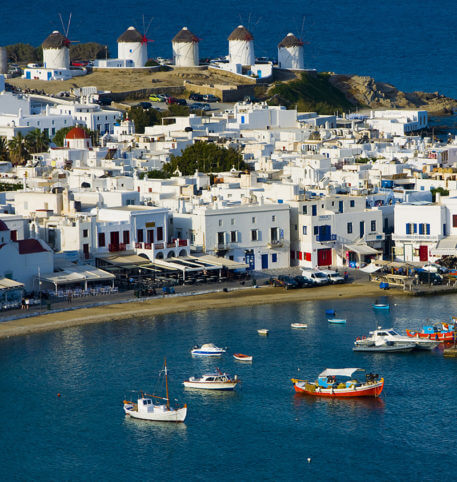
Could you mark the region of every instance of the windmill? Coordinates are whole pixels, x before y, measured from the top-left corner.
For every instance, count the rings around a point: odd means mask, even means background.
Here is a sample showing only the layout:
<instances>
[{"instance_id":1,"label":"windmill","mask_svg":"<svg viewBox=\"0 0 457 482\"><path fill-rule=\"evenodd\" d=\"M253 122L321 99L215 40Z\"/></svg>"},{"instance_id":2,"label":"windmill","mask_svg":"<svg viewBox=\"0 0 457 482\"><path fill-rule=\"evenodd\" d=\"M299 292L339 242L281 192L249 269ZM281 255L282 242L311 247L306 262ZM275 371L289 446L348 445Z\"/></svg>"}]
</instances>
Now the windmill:
<instances>
[{"instance_id":1,"label":"windmill","mask_svg":"<svg viewBox=\"0 0 457 482\"><path fill-rule=\"evenodd\" d=\"M63 17L61 13L59 13L59 17L61 22L63 34L65 37L66 41L65 43L66 47L70 48L71 43L78 43L81 41L77 40L69 40L69 33L72 17L72 12L70 12L66 28L63 19Z\"/></svg>"}]
</instances>

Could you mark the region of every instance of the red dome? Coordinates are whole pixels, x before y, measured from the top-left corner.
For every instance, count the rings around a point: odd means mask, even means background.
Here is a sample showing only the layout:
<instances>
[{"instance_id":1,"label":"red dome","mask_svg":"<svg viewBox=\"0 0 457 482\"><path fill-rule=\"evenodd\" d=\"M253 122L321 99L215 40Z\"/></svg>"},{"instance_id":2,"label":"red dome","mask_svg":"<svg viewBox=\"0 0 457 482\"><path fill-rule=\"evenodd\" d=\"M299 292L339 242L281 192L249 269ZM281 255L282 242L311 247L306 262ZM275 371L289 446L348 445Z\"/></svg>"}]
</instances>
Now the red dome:
<instances>
[{"instance_id":1,"label":"red dome","mask_svg":"<svg viewBox=\"0 0 457 482\"><path fill-rule=\"evenodd\" d=\"M89 136L82 128L78 127L73 127L67 134L65 138L66 139L87 139L90 137Z\"/></svg>"}]
</instances>

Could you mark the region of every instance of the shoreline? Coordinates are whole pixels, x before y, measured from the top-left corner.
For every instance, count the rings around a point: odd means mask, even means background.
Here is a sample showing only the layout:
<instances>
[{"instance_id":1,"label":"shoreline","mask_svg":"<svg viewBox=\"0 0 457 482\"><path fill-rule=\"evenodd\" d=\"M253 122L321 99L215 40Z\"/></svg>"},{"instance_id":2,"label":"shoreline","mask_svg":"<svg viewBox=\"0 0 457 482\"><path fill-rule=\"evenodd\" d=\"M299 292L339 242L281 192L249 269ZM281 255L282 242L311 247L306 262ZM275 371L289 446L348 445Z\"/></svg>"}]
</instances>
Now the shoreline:
<instances>
[{"instance_id":1,"label":"shoreline","mask_svg":"<svg viewBox=\"0 0 457 482\"><path fill-rule=\"evenodd\" d=\"M393 289L387 294L372 283L360 283L355 283L322 287L307 289L286 291L282 288L264 287L230 291L226 292L221 291L203 294L158 298L111 304L87 308L80 308L13 320L0 323L0 339L37 333L78 326L115 321L127 320L137 317L152 316L210 309L227 308L234 306L253 306L263 304L356 298L354 297L387 296L397 295L404 296L411 296L408 292Z\"/></svg>"}]
</instances>

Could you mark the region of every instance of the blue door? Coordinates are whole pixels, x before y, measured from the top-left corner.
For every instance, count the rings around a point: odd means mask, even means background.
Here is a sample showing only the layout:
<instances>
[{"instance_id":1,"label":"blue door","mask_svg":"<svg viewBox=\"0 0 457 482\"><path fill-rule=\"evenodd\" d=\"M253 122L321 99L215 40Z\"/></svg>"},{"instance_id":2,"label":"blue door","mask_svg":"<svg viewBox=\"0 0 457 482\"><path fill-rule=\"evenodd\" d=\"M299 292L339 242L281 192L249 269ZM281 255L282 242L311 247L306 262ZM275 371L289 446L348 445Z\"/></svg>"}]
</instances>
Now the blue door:
<instances>
[{"instance_id":1,"label":"blue door","mask_svg":"<svg viewBox=\"0 0 457 482\"><path fill-rule=\"evenodd\" d=\"M246 253L245 256L245 263L249 265L249 270L254 270L255 268L255 257L253 253Z\"/></svg>"},{"instance_id":2,"label":"blue door","mask_svg":"<svg viewBox=\"0 0 457 482\"><path fill-rule=\"evenodd\" d=\"M50 80L52 76L52 74L53 73L49 72L47 74L47 79Z\"/></svg>"},{"instance_id":3,"label":"blue door","mask_svg":"<svg viewBox=\"0 0 457 482\"><path fill-rule=\"evenodd\" d=\"M362 238L364 235L364 221L361 221L360 224L360 237Z\"/></svg>"},{"instance_id":4,"label":"blue door","mask_svg":"<svg viewBox=\"0 0 457 482\"><path fill-rule=\"evenodd\" d=\"M31 79L31 73L30 71L26 71L26 79Z\"/></svg>"},{"instance_id":5,"label":"blue door","mask_svg":"<svg viewBox=\"0 0 457 482\"><path fill-rule=\"evenodd\" d=\"M262 76L262 71L260 70L258 70L257 73L258 78L261 78Z\"/></svg>"},{"instance_id":6,"label":"blue door","mask_svg":"<svg viewBox=\"0 0 457 482\"><path fill-rule=\"evenodd\" d=\"M261 257L261 265L262 269L268 269L268 254L262 254Z\"/></svg>"}]
</instances>

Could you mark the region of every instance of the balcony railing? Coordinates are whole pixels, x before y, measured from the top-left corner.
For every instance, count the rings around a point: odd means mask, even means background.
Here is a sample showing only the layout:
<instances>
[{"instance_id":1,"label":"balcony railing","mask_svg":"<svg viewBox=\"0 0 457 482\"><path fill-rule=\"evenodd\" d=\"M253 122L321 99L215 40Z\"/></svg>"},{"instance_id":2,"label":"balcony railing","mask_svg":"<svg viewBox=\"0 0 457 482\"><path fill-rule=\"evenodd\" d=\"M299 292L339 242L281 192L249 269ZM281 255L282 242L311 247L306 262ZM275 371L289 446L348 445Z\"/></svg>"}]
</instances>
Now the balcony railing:
<instances>
[{"instance_id":1,"label":"balcony railing","mask_svg":"<svg viewBox=\"0 0 457 482\"><path fill-rule=\"evenodd\" d=\"M283 240L272 240L267 243L268 248L280 248L284 245Z\"/></svg>"},{"instance_id":2,"label":"balcony railing","mask_svg":"<svg viewBox=\"0 0 457 482\"><path fill-rule=\"evenodd\" d=\"M109 244L108 248L110 252L114 252L125 251L126 249L126 245L123 243L116 244L112 243L113 244Z\"/></svg>"},{"instance_id":3,"label":"balcony railing","mask_svg":"<svg viewBox=\"0 0 457 482\"><path fill-rule=\"evenodd\" d=\"M397 241L403 241L401 240L410 241L425 241L436 242L443 238L443 236L441 235L436 235L416 234L392 234L392 240Z\"/></svg>"},{"instance_id":4,"label":"balcony railing","mask_svg":"<svg viewBox=\"0 0 457 482\"><path fill-rule=\"evenodd\" d=\"M316 241L321 242L332 242L337 240L337 235L335 234L331 234L329 235L317 235L316 237Z\"/></svg>"}]
</instances>

